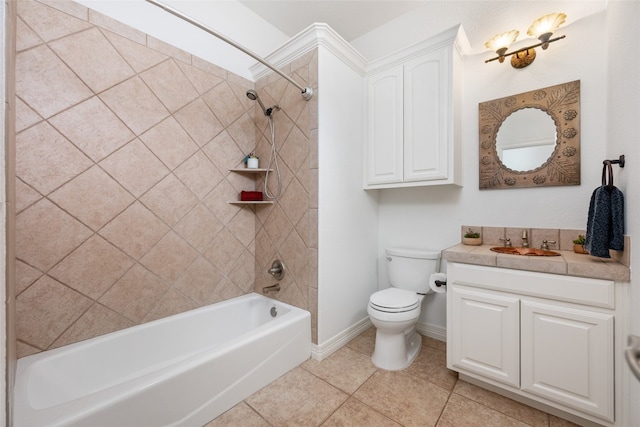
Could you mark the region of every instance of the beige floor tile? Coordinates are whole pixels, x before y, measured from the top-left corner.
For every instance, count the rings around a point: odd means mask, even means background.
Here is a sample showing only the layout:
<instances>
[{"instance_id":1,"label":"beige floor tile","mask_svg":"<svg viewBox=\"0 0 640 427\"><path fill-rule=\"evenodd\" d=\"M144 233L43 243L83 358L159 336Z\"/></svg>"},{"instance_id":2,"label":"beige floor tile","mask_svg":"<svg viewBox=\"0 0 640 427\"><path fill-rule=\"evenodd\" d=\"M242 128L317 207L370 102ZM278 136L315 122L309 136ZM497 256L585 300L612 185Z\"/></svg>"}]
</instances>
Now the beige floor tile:
<instances>
[{"instance_id":1,"label":"beige floor tile","mask_svg":"<svg viewBox=\"0 0 640 427\"><path fill-rule=\"evenodd\" d=\"M248 398L245 402L274 426L318 426L325 420L343 403L347 400L348 395L337 389L305 370L298 367L286 374Z\"/></svg>"},{"instance_id":2,"label":"beige floor tile","mask_svg":"<svg viewBox=\"0 0 640 427\"><path fill-rule=\"evenodd\" d=\"M512 427L523 427L529 425L509 417L497 411L459 395L453 393L451 396L437 424L438 427L458 427L462 426L469 427L484 427L489 426Z\"/></svg>"},{"instance_id":3,"label":"beige floor tile","mask_svg":"<svg viewBox=\"0 0 640 427\"><path fill-rule=\"evenodd\" d=\"M578 427L579 425L567 420L557 417L553 415L549 414L549 426L552 427Z\"/></svg>"},{"instance_id":4,"label":"beige floor tile","mask_svg":"<svg viewBox=\"0 0 640 427\"><path fill-rule=\"evenodd\" d=\"M358 400L354 398L349 398L321 427L341 427L364 426L387 427L400 427L401 425L386 417Z\"/></svg>"},{"instance_id":5,"label":"beige floor tile","mask_svg":"<svg viewBox=\"0 0 640 427\"><path fill-rule=\"evenodd\" d=\"M456 384L457 378L457 373L446 368L446 356L445 352L432 347L423 345L420 353L416 359L409 367L405 369L406 373L431 382L447 390L452 390Z\"/></svg>"},{"instance_id":6,"label":"beige floor tile","mask_svg":"<svg viewBox=\"0 0 640 427\"><path fill-rule=\"evenodd\" d=\"M539 410L507 398L492 392L463 381L458 381L453 391L454 394L458 394L497 411L504 414L533 426L548 426L548 414Z\"/></svg>"},{"instance_id":7,"label":"beige floor tile","mask_svg":"<svg viewBox=\"0 0 640 427\"><path fill-rule=\"evenodd\" d=\"M350 394L354 393L376 370L376 368L371 361L370 357L351 349L347 347L343 347L326 359L320 362L310 359L303 364L302 367L317 376L328 382L332 385Z\"/></svg>"},{"instance_id":8,"label":"beige floor tile","mask_svg":"<svg viewBox=\"0 0 640 427\"><path fill-rule=\"evenodd\" d=\"M271 425L244 402L242 402L237 405L210 422L203 427L235 427L239 426L246 427L268 427Z\"/></svg>"},{"instance_id":9,"label":"beige floor tile","mask_svg":"<svg viewBox=\"0 0 640 427\"><path fill-rule=\"evenodd\" d=\"M370 357L373 353L375 345L376 327L371 327L348 343L346 346L352 349L369 356Z\"/></svg>"},{"instance_id":10,"label":"beige floor tile","mask_svg":"<svg viewBox=\"0 0 640 427\"><path fill-rule=\"evenodd\" d=\"M353 396L385 415L405 426L434 426L440 415L449 395L448 391L426 380L408 374L402 371L393 372L380 370L375 373Z\"/></svg>"}]
</instances>

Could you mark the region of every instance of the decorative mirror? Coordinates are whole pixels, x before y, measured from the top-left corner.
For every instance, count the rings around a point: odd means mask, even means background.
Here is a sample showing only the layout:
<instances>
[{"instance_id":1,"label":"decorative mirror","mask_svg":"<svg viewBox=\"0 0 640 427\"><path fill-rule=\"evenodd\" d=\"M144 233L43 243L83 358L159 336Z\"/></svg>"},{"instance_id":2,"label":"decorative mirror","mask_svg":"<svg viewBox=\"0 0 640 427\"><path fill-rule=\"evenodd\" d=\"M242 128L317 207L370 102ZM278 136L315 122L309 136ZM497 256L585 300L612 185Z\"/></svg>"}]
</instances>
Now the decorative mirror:
<instances>
[{"instance_id":1,"label":"decorative mirror","mask_svg":"<svg viewBox=\"0 0 640 427\"><path fill-rule=\"evenodd\" d=\"M479 188L512 188L575 185L580 185L580 80L489 101L479 104Z\"/></svg>"}]
</instances>

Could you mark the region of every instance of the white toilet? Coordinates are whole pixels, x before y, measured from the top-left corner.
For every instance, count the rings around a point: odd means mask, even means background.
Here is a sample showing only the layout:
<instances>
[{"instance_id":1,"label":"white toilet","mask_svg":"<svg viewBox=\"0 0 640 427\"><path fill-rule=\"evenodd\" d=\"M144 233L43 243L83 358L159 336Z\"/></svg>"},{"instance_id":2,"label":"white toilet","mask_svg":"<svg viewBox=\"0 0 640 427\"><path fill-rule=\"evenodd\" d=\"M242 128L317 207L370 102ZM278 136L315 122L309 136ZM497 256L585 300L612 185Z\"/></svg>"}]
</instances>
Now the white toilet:
<instances>
[{"instance_id":1,"label":"white toilet","mask_svg":"<svg viewBox=\"0 0 640 427\"><path fill-rule=\"evenodd\" d=\"M409 366L416 359L421 347L421 337L416 331L415 327L421 312L421 306L425 295L433 292L429 285L430 274L437 272L440 258L440 251L410 249L404 248L388 248L386 252L389 279L391 287L374 293L370 298L367 311L372 322L377 329L374 352L372 356L372 361L377 367L387 370L400 370Z\"/></svg>"}]
</instances>

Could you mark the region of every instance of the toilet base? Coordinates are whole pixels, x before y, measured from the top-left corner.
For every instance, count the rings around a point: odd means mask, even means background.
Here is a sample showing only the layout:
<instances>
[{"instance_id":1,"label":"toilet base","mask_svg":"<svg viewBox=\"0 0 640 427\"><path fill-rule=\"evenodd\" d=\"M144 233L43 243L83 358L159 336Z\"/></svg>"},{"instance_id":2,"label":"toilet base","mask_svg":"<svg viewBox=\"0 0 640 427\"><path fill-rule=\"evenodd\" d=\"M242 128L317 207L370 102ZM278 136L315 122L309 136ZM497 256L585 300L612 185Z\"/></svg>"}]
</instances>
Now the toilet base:
<instances>
[{"instance_id":1,"label":"toilet base","mask_svg":"<svg viewBox=\"0 0 640 427\"><path fill-rule=\"evenodd\" d=\"M407 332L401 332L389 333L377 328L374 352L371 359L375 366L381 369L392 371L405 369L415 360L419 353L421 348L422 337L416 331L414 326Z\"/></svg>"}]
</instances>

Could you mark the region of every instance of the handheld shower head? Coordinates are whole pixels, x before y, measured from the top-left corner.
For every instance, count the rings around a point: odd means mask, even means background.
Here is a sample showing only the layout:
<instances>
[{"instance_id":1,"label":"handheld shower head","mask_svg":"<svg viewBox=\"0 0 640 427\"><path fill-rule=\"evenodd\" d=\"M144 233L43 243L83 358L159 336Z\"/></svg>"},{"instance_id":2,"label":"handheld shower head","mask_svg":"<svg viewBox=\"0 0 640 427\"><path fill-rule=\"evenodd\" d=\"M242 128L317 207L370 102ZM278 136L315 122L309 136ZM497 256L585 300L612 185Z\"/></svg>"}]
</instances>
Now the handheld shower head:
<instances>
[{"instance_id":1,"label":"handheld shower head","mask_svg":"<svg viewBox=\"0 0 640 427\"><path fill-rule=\"evenodd\" d=\"M251 89L247 90L246 95L250 100L257 101L263 111L264 115L269 117L274 109L278 110L281 108L277 105L272 106L274 107L267 108L265 107L260 98L255 90Z\"/></svg>"}]
</instances>

